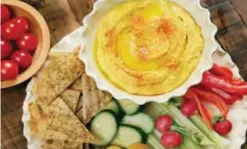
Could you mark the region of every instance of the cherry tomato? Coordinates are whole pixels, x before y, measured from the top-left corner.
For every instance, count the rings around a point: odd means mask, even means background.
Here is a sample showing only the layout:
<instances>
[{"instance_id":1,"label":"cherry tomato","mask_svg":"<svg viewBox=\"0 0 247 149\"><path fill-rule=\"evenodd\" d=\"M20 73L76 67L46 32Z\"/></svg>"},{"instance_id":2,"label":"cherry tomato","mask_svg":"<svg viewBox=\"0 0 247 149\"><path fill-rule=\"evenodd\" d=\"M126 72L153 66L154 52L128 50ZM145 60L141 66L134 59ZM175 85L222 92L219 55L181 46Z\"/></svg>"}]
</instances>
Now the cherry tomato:
<instances>
[{"instance_id":1,"label":"cherry tomato","mask_svg":"<svg viewBox=\"0 0 247 149\"><path fill-rule=\"evenodd\" d=\"M23 28L19 25L18 25L12 21L10 21L12 20L8 21L2 24L1 29L1 34L4 39L13 40L15 40L21 37L22 34L24 34L24 32Z\"/></svg>"},{"instance_id":2,"label":"cherry tomato","mask_svg":"<svg viewBox=\"0 0 247 149\"><path fill-rule=\"evenodd\" d=\"M11 59L12 60L17 63L20 68L25 69L29 67L32 63L32 57L27 51L23 50L18 50L16 51L12 54Z\"/></svg>"},{"instance_id":3,"label":"cherry tomato","mask_svg":"<svg viewBox=\"0 0 247 149\"><path fill-rule=\"evenodd\" d=\"M24 32L30 31L29 30L30 28L27 18L22 16L18 16L14 18L11 20L11 21L16 24L21 26L23 28Z\"/></svg>"},{"instance_id":4,"label":"cherry tomato","mask_svg":"<svg viewBox=\"0 0 247 149\"><path fill-rule=\"evenodd\" d=\"M218 133L223 136L227 135L232 129L232 123L228 120L227 119L222 121L216 122L213 126L214 130Z\"/></svg>"},{"instance_id":5,"label":"cherry tomato","mask_svg":"<svg viewBox=\"0 0 247 149\"><path fill-rule=\"evenodd\" d=\"M0 45L1 43L1 59L3 59L7 57L11 54L13 48L10 42L7 40L1 38Z\"/></svg>"},{"instance_id":6,"label":"cherry tomato","mask_svg":"<svg viewBox=\"0 0 247 149\"><path fill-rule=\"evenodd\" d=\"M18 39L16 43L17 43L17 46L21 49L25 49L29 51L30 52L34 52L37 47L38 43L38 42L37 38L32 34L30 33L26 33L24 34Z\"/></svg>"},{"instance_id":7,"label":"cherry tomato","mask_svg":"<svg viewBox=\"0 0 247 149\"><path fill-rule=\"evenodd\" d=\"M183 104L181 106L181 111L186 117L190 117L191 116L197 111L197 105L195 101L190 99L185 99Z\"/></svg>"},{"instance_id":8,"label":"cherry tomato","mask_svg":"<svg viewBox=\"0 0 247 149\"><path fill-rule=\"evenodd\" d=\"M162 115L158 117L155 123L156 128L159 132L164 133L162 132L168 131L173 123L173 119L168 115Z\"/></svg>"},{"instance_id":9,"label":"cherry tomato","mask_svg":"<svg viewBox=\"0 0 247 149\"><path fill-rule=\"evenodd\" d=\"M182 144L182 140L183 140L181 135L178 132L174 131L166 131L168 132L164 132L161 138L161 143L164 147L169 148L174 148L178 147Z\"/></svg>"},{"instance_id":10,"label":"cherry tomato","mask_svg":"<svg viewBox=\"0 0 247 149\"><path fill-rule=\"evenodd\" d=\"M8 6L2 5L1 6L1 23L3 23L5 21L9 20L11 16L11 14L8 8L6 7Z\"/></svg>"},{"instance_id":11,"label":"cherry tomato","mask_svg":"<svg viewBox=\"0 0 247 149\"><path fill-rule=\"evenodd\" d=\"M145 144L139 143L135 143L137 144L133 144L129 146L128 145L128 149L149 149L149 146Z\"/></svg>"},{"instance_id":12,"label":"cherry tomato","mask_svg":"<svg viewBox=\"0 0 247 149\"><path fill-rule=\"evenodd\" d=\"M17 75L18 77L19 70L18 65L14 62L10 60L4 60L2 61L1 62L1 80L12 80L16 79Z\"/></svg>"}]
</instances>

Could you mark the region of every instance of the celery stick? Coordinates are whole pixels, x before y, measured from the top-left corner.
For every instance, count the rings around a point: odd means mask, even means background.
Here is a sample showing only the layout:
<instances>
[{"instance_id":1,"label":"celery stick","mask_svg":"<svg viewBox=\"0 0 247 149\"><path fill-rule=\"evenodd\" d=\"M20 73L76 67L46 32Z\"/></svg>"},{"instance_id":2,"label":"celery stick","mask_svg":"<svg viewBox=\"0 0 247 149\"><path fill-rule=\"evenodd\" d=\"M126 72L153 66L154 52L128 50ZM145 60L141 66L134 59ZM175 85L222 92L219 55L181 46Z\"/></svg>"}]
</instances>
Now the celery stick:
<instances>
[{"instance_id":1,"label":"celery stick","mask_svg":"<svg viewBox=\"0 0 247 149\"><path fill-rule=\"evenodd\" d=\"M176 124L177 124L180 126L185 127L186 131L187 131L190 138L194 139L195 142L199 143L199 145L206 146L214 146L220 149L219 145L212 141L206 136L187 118L182 114L178 108L172 105L166 104L150 103L146 105L146 109L143 111L146 112L154 119L156 119L159 115L164 114L168 114L173 117L174 120Z\"/></svg>"},{"instance_id":2,"label":"celery stick","mask_svg":"<svg viewBox=\"0 0 247 149\"><path fill-rule=\"evenodd\" d=\"M169 111L169 113L179 125L184 126L186 129L194 134L196 134L200 139L200 145L213 146L217 146L219 148L218 144L217 144L209 139L210 138L206 138L208 137L200 131L189 119L182 114L178 108L172 105L164 104L161 105L163 106L160 106Z\"/></svg>"},{"instance_id":3,"label":"celery stick","mask_svg":"<svg viewBox=\"0 0 247 149\"><path fill-rule=\"evenodd\" d=\"M227 145L230 142L228 141L224 138L217 134L216 132L209 128L208 127L203 121L199 115L194 115L190 117L190 119L204 134L213 141L221 148L224 148L226 144Z\"/></svg>"},{"instance_id":4,"label":"celery stick","mask_svg":"<svg viewBox=\"0 0 247 149\"><path fill-rule=\"evenodd\" d=\"M160 139L153 133L149 135L147 142L147 144L153 148L154 149L167 149L160 144Z\"/></svg>"},{"instance_id":5,"label":"celery stick","mask_svg":"<svg viewBox=\"0 0 247 149\"><path fill-rule=\"evenodd\" d=\"M203 148L199 145L193 142L189 137L185 136L183 138L183 143L180 147L180 149L200 149Z\"/></svg>"}]
</instances>

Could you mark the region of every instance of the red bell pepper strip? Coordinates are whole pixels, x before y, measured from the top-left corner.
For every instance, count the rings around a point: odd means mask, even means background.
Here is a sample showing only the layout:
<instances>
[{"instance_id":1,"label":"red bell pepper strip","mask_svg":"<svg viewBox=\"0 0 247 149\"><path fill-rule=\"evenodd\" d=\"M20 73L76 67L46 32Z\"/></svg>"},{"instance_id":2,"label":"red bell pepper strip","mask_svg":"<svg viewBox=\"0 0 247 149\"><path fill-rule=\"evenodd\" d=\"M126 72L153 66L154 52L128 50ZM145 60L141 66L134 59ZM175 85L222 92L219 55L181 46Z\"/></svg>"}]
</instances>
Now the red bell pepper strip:
<instances>
[{"instance_id":1,"label":"red bell pepper strip","mask_svg":"<svg viewBox=\"0 0 247 149\"><path fill-rule=\"evenodd\" d=\"M226 118L228 112L228 108L226 104L222 98L214 93L210 91L205 90L198 88L194 87L190 89L193 91L193 92L204 100L209 102L213 104L219 109L221 113L223 118Z\"/></svg>"},{"instance_id":2,"label":"red bell pepper strip","mask_svg":"<svg viewBox=\"0 0 247 149\"><path fill-rule=\"evenodd\" d=\"M242 99L242 97L241 96L233 95L230 94L218 89L214 88L210 88L209 90L210 90L222 98L226 104L231 105L232 105L238 100Z\"/></svg>"},{"instance_id":3,"label":"red bell pepper strip","mask_svg":"<svg viewBox=\"0 0 247 149\"><path fill-rule=\"evenodd\" d=\"M232 83L236 85L245 85L243 84L247 83L242 80L238 79L236 80L232 80Z\"/></svg>"},{"instance_id":4,"label":"red bell pepper strip","mask_svg":"<svg viewBox=\"0 0 247 149\"><path fill-rule=\"evenodd\" d=\"M212 121L212 116L211 114L205 106L194 92L190 89L189 89L187 93L186 93L184 97L188 99L195 100L195 101L197 104L199 112L202 117L202 118L206 124L209 128L212 128L211 119Z\"/></svg>"},{"instance_id":5,"label":"red bell pepper strip","mask_svg":"<svg viewBox=\"0 0 247 149\"><path fill-rule=\"evenodd\" d=\"M240 79L235 79L233 78L233 74L231 70L227 67L223 66L221 66L215 63L211 69L210 72L215 75L218 76L224 77L225 78L232 82L232 83L238 85L242 85L246 83L242 80Z\"/></svg>"},{"instance_id":6,"label":"red bell pepper strip","mask_svg":"<svg viewBox=\"0 0 247 149\"><path fill-rule=\"evenodd\" d=\"M231 93L237 95L246 95L247 93L247 83L242 84L238 85L234 84L230 81L229 80L222 77L220 77L216 76L209 72L204 72L203 77L201 84L208 88L216 88L226 92Z\"/></svg>"},{"instance_id":7,"label":"red bell pepper strip","mask_svg":"<svg viewBox=\"0 0 247 149\"><path fill-rule=\"evenodd\" d=\"M232 80L233 76L233 75L232 71L228 68L224 66L221 66L217 64L214 64L210 71L212 73L217 76L221 76L230 79L228 80Z\"/></svg>"}]
</instances>

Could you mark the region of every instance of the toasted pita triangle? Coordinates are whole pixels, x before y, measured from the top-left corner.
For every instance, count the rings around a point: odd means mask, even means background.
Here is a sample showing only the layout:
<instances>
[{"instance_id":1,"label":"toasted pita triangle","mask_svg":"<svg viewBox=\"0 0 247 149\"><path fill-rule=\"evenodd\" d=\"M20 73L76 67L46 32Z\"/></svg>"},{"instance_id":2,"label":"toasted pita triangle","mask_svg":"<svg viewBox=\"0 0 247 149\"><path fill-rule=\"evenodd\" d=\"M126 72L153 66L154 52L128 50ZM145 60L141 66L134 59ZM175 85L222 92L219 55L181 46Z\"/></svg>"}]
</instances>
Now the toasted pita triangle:
<instances>
[{"instance_id":1,"label":"toasted pita triangle","mask_svg":"<svg viewBox=\"0 0 247 149\"><path fill-rule=\"evenodd\" d=\"M75 81L69 88L69 89L76 90L81 92L82 90L82 85L81 80L82 82L81 78L81 77Z\"/></svg>"},{"instance_id":2,"label":"toasted pita triangle","mask_svg":"<svg viewBox=\"0 0 247 149\"><path fill-rule=\"evenodd\" d=\"M83 101L82 96L83 96L82 94L78 102L78 104L76 110L77 111L79 111L83 106Z\"/></svg>"},{"instance_id":3,"label":"toasted pita triangle","mask_svg":"<svg viewBox=\"0 0 247 149\"><path fill-rule=\"evenodd\" d=\"M82 108L83 122L85 124L87 124L95 114L104 108L109 102L112 98L112 97L109 93L102 91L97 88L95 83L94 80L89 77L84 73L83 75L82 73L82 86L83 94L82 98L83 104Z\"/></svg>"},{"instance_id":4,"label":"toasted pita triangle","mask_svg":"<svg viewBox=\"0 0 247 149\"><path fill-rule=\"evenodd\" d=\"M67 88L78 78L79 78L84 71L84 67L82 63L78 58L78 57L77 53L67 53L63 54L60 54L55 57L57 58L51 58L47 65L47 67L43 68L36 80L36 82L33 89L33 92L36 97L37 103L41 105L49 105L60 94Z\"/></svg>"},{"instance_id":5,"label":"toasted pita triangle","mask_svg":"<svg viewBox=\"0 0 247 149\"><path fill-rule=\"evenodd\" d=\"M82 149L82 143L75 142L71 142L60 140L42 140L41 148L44 149Z\"/></svg>"},{"instance_id":6,"label":"toasted pita triangle","mask_svg":"<svg viewBox=\"0 0 247 149\"><path fill-rule=\"evenodd\" d=\"M34 101L32 102L30 102L28 108L29 108L30 116L31 117L29 121L29 126L32 134L36 136L39 136L40 132L44 131L45 129L46 124L47 120L47 116L41 107Z\"/></svg>"},{"instance_id":7,"label":"toasted pita triangle","mask_svg":"<svg viewBox=\"0 0 247 149\"><path fill-rule=\"evenodd\" d=\"M61 98L57 98L56 100L51 103L48 110L49 113L49 117L46 125L46 129L44 131L41 136L44 140L62 140L72 142L90 143L94 143L95 142L95 138L93 136L87 129L77 118L69 108L62 100Z\"/></svg>"},{"instance_id":8,"label":"toasted pita triangle","mask_svg":"<svg viewBox=\"0 0 247 149\"><path fill-rule=\"evenodd\" d=\"M60 96L61 98L68 106L73 112L73 114L76 110L76 107L79 99L80 93L79 91L76 91L68 89L64 91Z\"/></svg>"},{"instance_id":9,"label":"toasted pita triangle","mask_svg":"<svg viewBox=\"0 0 247 149\"><path fill-rule=\"evenodd\" d=\"M82 122L83 122L83 108L80 108L82 109L78 109L80 110L75 113L75 114L78 119Z\"/></svg>"}]
</instances>

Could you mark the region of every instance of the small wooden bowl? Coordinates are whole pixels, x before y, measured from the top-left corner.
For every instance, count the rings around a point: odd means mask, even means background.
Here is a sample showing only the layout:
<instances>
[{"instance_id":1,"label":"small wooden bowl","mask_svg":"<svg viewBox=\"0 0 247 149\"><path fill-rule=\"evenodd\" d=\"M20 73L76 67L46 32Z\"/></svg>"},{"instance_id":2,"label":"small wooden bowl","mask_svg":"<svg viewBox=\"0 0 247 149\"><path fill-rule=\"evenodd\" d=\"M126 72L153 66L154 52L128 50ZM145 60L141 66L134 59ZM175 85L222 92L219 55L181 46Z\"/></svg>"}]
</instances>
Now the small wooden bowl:
<instances>
[{"instance_id":1,"label":"small wooden bowl","mask_svg":"<svg viewBox=\"0 0 247 149\"><path fill-rule=\"evenodd\" d=\"M31 6L23 2L16 0L2 0L1 4L4 4L9 7L14 16L24 16L29 19L30 27L31 31L30 32L37 36L39 43L37 48L33 56L33 61L31 66L24 71L20 73L16 79L14 80L6 81L2 81L1 84L1 88L5 88L9 87L14 86L23 82L28 79L36 73L41 67L45 61L49 51L50 47L50 35L48 27L45 20L39 12Z\"/></svg>"}]
</instances>

